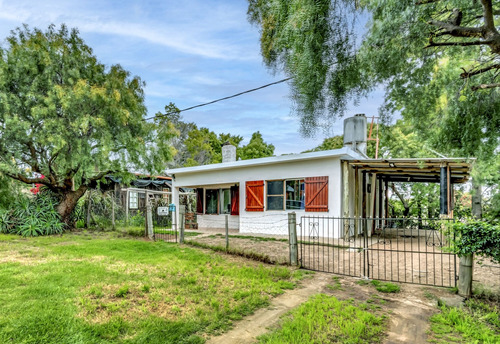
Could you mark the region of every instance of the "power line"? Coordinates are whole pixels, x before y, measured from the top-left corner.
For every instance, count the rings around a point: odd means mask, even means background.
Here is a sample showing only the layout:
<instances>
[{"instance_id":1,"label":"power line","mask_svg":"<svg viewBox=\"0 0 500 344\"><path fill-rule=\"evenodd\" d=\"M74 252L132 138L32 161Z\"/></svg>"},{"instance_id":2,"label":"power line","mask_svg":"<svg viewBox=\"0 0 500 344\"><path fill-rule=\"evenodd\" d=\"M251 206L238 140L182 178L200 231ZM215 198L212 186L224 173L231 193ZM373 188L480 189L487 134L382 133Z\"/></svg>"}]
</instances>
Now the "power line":
<instances>
[{"instance_id":1,"label":"power line","mask_svg":"<svg viewBox=\"0 0 500 344\"><path fill-rule=\"evenodd\" d=\"M214 100L209 102L196 105L183 109L176 111L171 112L164 114L152 116L144 119L146 121L151 119L164 117L172 114L179 113L194 109L195 108L202 107L208 105L225 100L233 98L244 94L253 92L267 87L281 83L282 83L291 79L293 79L290 77L285 79L284 79L271 83L252 89L247 90L230 96L228 96Z\"/></svg>"}]
</instances>

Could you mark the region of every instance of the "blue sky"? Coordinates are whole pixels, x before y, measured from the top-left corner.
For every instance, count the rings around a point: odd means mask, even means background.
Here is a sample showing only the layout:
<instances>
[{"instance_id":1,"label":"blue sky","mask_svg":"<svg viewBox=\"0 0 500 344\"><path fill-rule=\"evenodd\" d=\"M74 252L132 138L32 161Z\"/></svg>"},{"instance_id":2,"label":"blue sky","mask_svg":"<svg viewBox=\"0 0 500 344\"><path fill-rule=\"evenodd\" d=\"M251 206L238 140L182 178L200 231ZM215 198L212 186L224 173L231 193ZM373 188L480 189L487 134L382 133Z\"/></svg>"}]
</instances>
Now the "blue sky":
<instances>
[{"instance_id":1,"label":"blue sky","mask_svg":"<svg viewBox=\"0 0 500 344\"><path fill-rule=\"evenodd\" d=\"M27 1L0 1L0 37L3 41L13 29L25 23L32 27L44 29L51 23L58 25L64 23L71 28L76 27L87 44L92 47L99 61L107 65L120 64L134 75L140 76L146 83L145 93L149 116L163 110L166 104L173 102L181 109L236 93L282 79L284 75L273 75L263 64L260 56L258 28L249 24L246 16L247 2L243 0L125 1L65 1L61 0ZM275 145L277 154L296 153L315 147L328 135L320 130L314 138L302 138L299 133L299 123L292 111L293 103L290 99L288 85L284 83L236 98L182 113L183 119L219 133L223 132L243 136L246 144L254 131L261 131L265 141ZM377 92L356 106L351 106L348 114L364 113L368 116L376 115L378 106L382 103L382 92ZM330 135L342 134L342 120L332 124Z\"/></svg>"}]
</instances>

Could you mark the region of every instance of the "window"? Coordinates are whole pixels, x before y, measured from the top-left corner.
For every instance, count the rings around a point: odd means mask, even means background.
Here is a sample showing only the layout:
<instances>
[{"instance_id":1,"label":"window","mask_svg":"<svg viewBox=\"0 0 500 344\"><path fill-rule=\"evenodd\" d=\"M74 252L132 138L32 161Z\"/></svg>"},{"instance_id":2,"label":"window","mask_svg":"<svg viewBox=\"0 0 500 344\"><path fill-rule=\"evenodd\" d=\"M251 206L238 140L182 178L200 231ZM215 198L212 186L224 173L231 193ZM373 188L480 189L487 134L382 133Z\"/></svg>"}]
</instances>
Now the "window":
<instances>
[{"instance_id":1,"label":"window","mask_svg":"<svg viewBox=\"0 0 500 344\"><path fill-rule=\"evenodd\" d=\"M304 197L305 199L305 194L304 179L297 179L295 180L283 180L267 181L267 210L297 210L305 208Z\"/></svg>"},{"instance_id":2,"label":"window","mask_svg":"<svg viewBox=\"0 0 500 344\"><path fill-rule=\"evenodd\" d=\"M299 210L305 208L305 201L304 203L305 195L305 186L303 178L296 180L285 180L286 196L286 210Z\"/></svg>"},{"instance_id":3,"label":"window","mask_svg":"<svg viewBox=\"0 0 500 344\"><path fill-rule=\"evenodd\" d=\"M220 192L220 203L221 207L220 210L220 214L231 214L231 195L229 187L228 189L221 189Z\"/></svg>"},{"instance_id":4,"label":"window","mask_svg":"<svg viewBox=\"0 0 500 344\"><path fill-rule=\"evenodd\" d=\"M218 214L218 210L219 202L218 198L219 194L219 190L217 189L208 189L206 190L205 209L205 214Z\"/></svg>"},{"instance_id":5,"label":"window","mask_svg":"<svg viewBox=\"0 0 500 344\"><path fill-rule=\"evenodd\" d=\"M267 181L267 210L283 210L284 202L284 180L278 180L276 181Z\"/></svg>"},{"instance_id":6,"label":"window","mask_svg":"<svg viewBox=\"0 0 500 344\"><path fill-rule=\"evenodd\" d=\"M138 209L138 193L136 192L129 192L129 208L132 209Z\"/></svg>"}]
</instances>

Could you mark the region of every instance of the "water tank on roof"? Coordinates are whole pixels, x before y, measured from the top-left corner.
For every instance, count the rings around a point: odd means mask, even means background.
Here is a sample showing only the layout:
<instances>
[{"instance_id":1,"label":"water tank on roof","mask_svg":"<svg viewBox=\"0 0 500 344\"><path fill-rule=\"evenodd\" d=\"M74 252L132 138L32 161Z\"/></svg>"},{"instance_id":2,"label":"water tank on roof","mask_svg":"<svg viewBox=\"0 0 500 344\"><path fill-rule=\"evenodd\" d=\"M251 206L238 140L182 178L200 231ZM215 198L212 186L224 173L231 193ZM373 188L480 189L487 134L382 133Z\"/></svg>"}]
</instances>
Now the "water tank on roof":
<instances>
[{"instance_id":1,"label":"water tank on roof","mask_svg":"<svg viewBox=\"0 0 500 344\"><path fill-rule=\"evenodd\" d=\"M344 119L344 146L360 152L366 155L367 133L367 120L365 114L357 114L357 115Z\"/></svg>"}]
</instances>

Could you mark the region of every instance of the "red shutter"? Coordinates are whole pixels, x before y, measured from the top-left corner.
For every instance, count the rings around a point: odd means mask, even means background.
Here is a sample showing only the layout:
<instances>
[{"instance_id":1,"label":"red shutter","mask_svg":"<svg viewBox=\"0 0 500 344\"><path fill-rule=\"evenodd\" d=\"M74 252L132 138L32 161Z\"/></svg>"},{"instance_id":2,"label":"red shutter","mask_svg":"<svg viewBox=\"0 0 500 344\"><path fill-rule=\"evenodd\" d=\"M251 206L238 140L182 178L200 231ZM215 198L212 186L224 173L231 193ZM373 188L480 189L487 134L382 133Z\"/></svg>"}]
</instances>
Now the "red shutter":
<instances>
[{"instance_id":1,"label":"red shutter","mask_svg":"<svg viewBox=\"0 0 500 344\"><path fill-rule=\"evenodd\" d=\"M328 212L328 176L323 176L321 177L313 177L305 178L305 208L306 212Z\"/></svg>"},{"instance_id":2,"label":"red shutter","mask_svg":"<svg viewBox=\"0 0 500 344\"><path fill-rule=\"evenodd\" d=\"M203 188L198 188L197 190L196 188L197 202L197 213L199 214L203 214L203 197L204 193L203 192Z\"/></svg>"},{"instance_id":3,"label":"red shutter","mask_svg":"<svg viewBox=\"0 0 500 344\"><path fill-rule=\"evenodd\" d=\"M230 188L231 192L231 215L239 215L239 186L237 185Z\"/></svg>"},{"instance_id":4,"label":"red shutter","mask_svg":"<svg viewBox=\"0 0 500 344\"><path fill-rule=\"evenodd\" d=\"M259 181L246 181L246 211L264 211L264 181L263 180Z\"/></svg>"}]
</instances>

